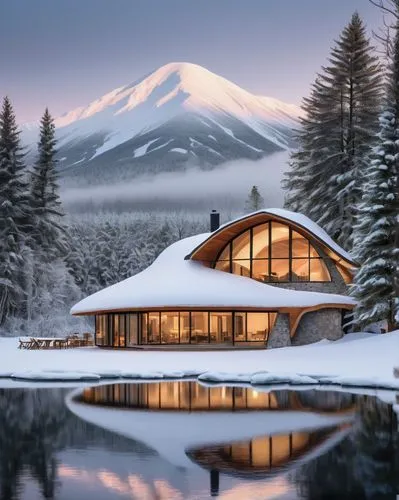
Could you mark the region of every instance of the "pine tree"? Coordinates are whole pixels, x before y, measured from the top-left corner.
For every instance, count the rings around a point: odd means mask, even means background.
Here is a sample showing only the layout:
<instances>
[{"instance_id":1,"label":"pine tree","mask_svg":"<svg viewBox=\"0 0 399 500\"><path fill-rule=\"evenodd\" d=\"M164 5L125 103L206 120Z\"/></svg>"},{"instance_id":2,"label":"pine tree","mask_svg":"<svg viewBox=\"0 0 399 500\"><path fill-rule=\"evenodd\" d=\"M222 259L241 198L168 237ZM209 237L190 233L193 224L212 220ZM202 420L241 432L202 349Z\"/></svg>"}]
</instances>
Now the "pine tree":
<instances>
[{"instance_id":1,"label":"pine tree","mask_svg":"<svg viewBox=\"0 0 399 500\"><path fill-rule=\"evenodd\" d=\"M63 216L57 180L56 163L55 157L56 151L55 147L56 143L54 122L47 108L41 120L40 132L40 136L38 144L38 159L33 169L31 183L31 194L35 226L33 232L36 245L41 251L46 253L46 260L52 260L65 250L65 230L62 225L61 220Z\"/></svg>"},{"instance_id":2,"label":"pine tree","mask_svg":"<svg viewBox=\"0 0 399 500\"><path fill-rule=\"evenodd\" d=\"M254 185L251 190L249 195L246 201L245 208L246 212L253 212L259 210L263 207L264 203L264 199L263 198L259 192L258 187Z\"/></svg>"},{"instance_id":3,"label":"pine tree","mask_svg":"<svg viewBox=\"0 0 399 500\"><path fill-rule=\"evenodd\" d=\"M22 250L27 241L31 222L31 213L25 177L24 155L21 148L18 128L10 100L6 96L0 114L0 326L7 317L17 314L20 309L24 299L23 266Z\"/></svg>"},{"instance_id":4,"label":"pine tree","mask_svg":"<svg viewBox=\"0 0 399 500\"><path fill-rule=\"evenodd\" d=\"M301 129L298 133L299 149L292 156L292 165L283 182L283 186L286 191L286 207L304 213L320 224L348 250L352 245L352 227L354 219L354 206L359 198L362 176L378 125L378 116L382 90L381 83L381 69L377 59L373 54L373 49L366 35L365 28L359 15L355 13L332 50L329 60L329 66L324 67L314 83L310 98L304 100L303 107L305 116L301 121Z\"/></svg>"},{"instance_id":5,"label":"pine tree","mask_svg":"<svg viewBox=\"0 0 399 500\"><path fill-rule=\"evenodd\" d=\"M398 17L387 79L386 97L383 111L380 117L380 131L378 135L378 143L368 169L361 202L358 204L355 231L355 257L361 265L355 276L351 293L358 301L354 318L357 325L361 328L378 321L387 320L391 330L399 323L395 318L399 293L398 284L399 245L398 222L399 207L398 190L399 156L399 0L398 2Z\"/></svg>"}]
</instances>

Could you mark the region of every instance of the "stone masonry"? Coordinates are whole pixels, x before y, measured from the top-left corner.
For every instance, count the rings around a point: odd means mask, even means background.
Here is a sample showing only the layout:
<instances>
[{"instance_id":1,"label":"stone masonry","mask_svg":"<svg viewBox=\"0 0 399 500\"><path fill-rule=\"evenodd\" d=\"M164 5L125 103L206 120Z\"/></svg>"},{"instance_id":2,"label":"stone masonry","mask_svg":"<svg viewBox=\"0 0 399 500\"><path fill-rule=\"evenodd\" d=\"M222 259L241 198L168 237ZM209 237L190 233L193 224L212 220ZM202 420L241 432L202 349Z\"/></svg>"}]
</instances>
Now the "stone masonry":
<instances>
[{"instance_id":1,"label":"stone masonry","mask_svg":"<svg viewBox=\"0 0 399 500\"><path fill-rule=\"evenodd\" d=\"M290 346L291 344L290 334L289 327L289 318L288 314L282 313L277 314L277 318L272 330L269 335L267 343L267 348L273 348Z\"/></svg>"},{"instance_id":2,"label":"stone masonry","mask_svg":"<svg viewBox=\"0 0 399 500\"><path fill-rule=\"evenodd\" d=\"M323 309L317 311L305 313L300 321L295 334L292 340L292 345L303 345L313 343L325 338L331 340L337 340L343 336L342 325L342 317L341 310L337 309Z\"/></svg>"}]
</instances>

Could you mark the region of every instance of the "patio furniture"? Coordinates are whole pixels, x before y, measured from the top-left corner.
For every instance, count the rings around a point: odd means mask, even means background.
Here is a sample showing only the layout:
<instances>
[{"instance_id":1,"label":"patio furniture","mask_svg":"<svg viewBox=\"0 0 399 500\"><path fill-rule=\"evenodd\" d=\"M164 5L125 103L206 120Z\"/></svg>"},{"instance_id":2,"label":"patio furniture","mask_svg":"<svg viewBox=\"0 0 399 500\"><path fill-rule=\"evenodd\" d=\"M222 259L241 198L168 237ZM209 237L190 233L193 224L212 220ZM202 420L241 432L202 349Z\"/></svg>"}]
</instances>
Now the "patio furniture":
<instances>
[{"instance_id":1,"label":"patio furniture","mask_svg":"<svg viewBox=\"0 0 399 500\"><path fill-rule=\"evenodd\" d=\"M20 337L18 348L21 349L30 349L28 350L37 349L58 349L89 346L94 345L93 335L87 331L81 337L77 334L70 335L65 338L60 337L56 338L50 337Z\"/></svg>"},{"instance_id":2,"label":"patio furniture","mask_svg":"<svg viewBox=\"0 0 399 500\"><path fill-rule=\"evenodd\" d=\"M93 336L90 332L86 332L84 333L83 334L83 340L84 346L90 346L94 345L94 341Z\"/></svg>"},{"instance_id":3,"label":"patio furniture","mask_svg":"<svg viewBox=\"0 0 399 500\"><path fill-rule=\"evenodd\" d=\"M78 335L76 334L72 334L74 335L67 336L66 339L67 343L67 347L71 348L76 347L80 347L81 345L81 340L80 340Z\"/></svg>"},{"instance_id":4,"label":"patio furniture","mask_svg":"<svg viewBox=\"0 0 399 500\"><path fill-rule=\"evenodd\" d=\"M53 342L53 347L59 349L67 348L68 347L68 343L67 339L63 338L59 338L61 339L54 339Z\"/></svg>"},{"instance_id":5,"label":"patio furniture","mask_svg":"<svg viewBox=\"0 0 399 500\"><path fill-rule=\"evenodd\" d=\"M31 342L32 342L30 338L22 337L19 338L19 343L18 348L21 349L30 349L31 347Z\"/></svg>"}]
</instances>

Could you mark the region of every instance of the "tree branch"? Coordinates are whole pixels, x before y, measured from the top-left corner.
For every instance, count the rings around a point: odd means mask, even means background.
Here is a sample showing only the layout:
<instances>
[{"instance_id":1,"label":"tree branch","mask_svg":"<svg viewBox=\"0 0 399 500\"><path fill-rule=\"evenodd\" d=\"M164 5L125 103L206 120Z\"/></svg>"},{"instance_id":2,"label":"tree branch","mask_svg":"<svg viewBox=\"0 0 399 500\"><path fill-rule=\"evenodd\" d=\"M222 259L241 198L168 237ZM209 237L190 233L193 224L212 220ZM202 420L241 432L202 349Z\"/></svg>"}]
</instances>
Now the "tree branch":
<instances>
[{"instance_id":1,"label":"tree branch","mask_svg":"<svg viewBox=\"0 0 399 500\"><path fill-rule=\"evenodd\" d=\"M399 5L399 1L397 0L369 0L370 3L375 6L387 13L391 14L392 15L397 19L399 18L399 13L398 9ZM390 7L386 6L389 5Z\"/></svg>"}]
</instances>

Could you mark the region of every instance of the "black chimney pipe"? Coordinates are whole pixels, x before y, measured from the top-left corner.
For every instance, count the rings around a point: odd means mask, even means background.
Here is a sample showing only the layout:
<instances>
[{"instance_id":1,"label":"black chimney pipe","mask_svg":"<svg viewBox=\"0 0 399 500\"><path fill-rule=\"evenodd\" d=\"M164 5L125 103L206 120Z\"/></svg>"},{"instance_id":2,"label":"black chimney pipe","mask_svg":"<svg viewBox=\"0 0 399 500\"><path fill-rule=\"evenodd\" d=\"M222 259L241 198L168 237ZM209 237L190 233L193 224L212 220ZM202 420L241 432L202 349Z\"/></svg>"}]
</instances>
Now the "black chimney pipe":
<instances>
[{"instance_id":1,"label":"black chimney pipe","mask_svg":"<svg viewBox=\"0 0 399 500\"><path fill-rule=\"evenodd\" d=\"M210 474L210 489L211 497L215 497L219 496L219 471L211 469Z\"/></svg>"},{"instance_id":2,"label":"black chimney pipe","mask_svg":"<svg viewBox=\"0 0 399 500\"><path fill-rule=\"evenodd\" d=\"M210 216L210 231L213 232L220 228L220 215L216 210L212 210Z\"/></svg>"}]
</instances>

